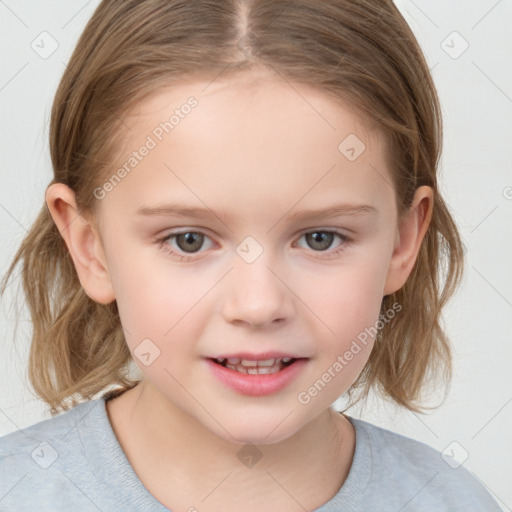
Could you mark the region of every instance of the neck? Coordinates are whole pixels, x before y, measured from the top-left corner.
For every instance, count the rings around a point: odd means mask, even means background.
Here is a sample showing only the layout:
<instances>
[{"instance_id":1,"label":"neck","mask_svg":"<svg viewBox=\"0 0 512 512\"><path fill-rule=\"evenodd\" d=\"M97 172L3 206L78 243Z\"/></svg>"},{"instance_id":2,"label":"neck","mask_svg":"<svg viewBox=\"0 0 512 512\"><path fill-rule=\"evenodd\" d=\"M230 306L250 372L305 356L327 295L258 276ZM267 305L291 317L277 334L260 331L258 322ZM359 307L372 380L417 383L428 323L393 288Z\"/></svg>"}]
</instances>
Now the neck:
<instances>
[{"instance_id":1,"label":"neck","mask_svg":"<svg viewBox=\"0 0 512 512\"><path fill-rule=\"evenodd\" d=\"M156 499L173 510L195 506L200 510L258 510L269 505L279 504L279 511L314 509L331 499L338 491L348 475L355 448L355 435L352 425L345 417L330 409L323 412L293 435L278 443L263 445L242 445L218 437L193 418L171 405L165 397L145 381L107 403L107 410L115 433L130 463L141 481Z\"/></svg>"}]
</instances>

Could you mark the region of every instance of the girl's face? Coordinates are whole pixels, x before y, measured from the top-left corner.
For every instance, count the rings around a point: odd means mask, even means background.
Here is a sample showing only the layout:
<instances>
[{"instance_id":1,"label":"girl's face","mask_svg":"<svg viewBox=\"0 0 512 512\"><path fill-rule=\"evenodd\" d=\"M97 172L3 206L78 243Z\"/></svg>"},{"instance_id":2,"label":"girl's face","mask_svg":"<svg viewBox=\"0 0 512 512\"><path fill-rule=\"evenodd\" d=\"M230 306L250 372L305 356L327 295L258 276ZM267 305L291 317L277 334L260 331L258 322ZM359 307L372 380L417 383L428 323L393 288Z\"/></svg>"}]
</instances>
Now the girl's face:
<instances>
[{"instance_id":1,"label":"girl's face","mask_svg":"<svg viewBox=\"0 0 512 512\"><path fill-rule=\"evenodd\" d=\"M99 232L127 343L149 386L173 412L195 420L220 437L234 442L272 443L289 437L326 410L357 378L369 356L383 296L399 288L390 269L399 236L395 196L381 136L369 132L350 109L311 87L248 75L224 82L194 83L161 90L124 118L126 146L110 179L94 192L99 200ZM291 357L292 365L271 375L247 375L221 366L212 359L238 358L252 361Z\"/></svg>"}]
</instances>

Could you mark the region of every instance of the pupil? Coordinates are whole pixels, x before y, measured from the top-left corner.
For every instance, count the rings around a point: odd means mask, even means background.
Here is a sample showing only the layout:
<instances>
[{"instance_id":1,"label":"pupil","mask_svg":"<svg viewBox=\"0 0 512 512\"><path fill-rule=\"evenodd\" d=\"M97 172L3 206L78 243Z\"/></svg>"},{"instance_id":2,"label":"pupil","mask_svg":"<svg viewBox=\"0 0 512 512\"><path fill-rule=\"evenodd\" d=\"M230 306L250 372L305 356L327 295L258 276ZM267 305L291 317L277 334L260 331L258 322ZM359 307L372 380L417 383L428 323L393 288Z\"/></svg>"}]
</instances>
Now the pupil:
<instances>
[{"instance_id":1,"label":"pupil","mask_svg":"<svg viewBox=\"0 0 512 512\"><path fill-rule=\"evenodd\" d=\"M308 244L312 240L313 244L320 243L320 247L315 247L320 250L324 250L328 248L332 244L332 240L334 236L334 233L322 232L316 232L305 235L309 237ZM314 244L312 248L315 248Z\"/></svg>"},{"instance_id":2,"label":"pupil","mask_svg":"<svg viewBox=\"0 0 512 512\"><path fill-rule=\"evenodd\" d=\"M186 252L193 252L201 248L203 241L204 235L198 233L192 232L188 232L177 235L176 242L180 249Z\"/></svg>"}]
</instances>

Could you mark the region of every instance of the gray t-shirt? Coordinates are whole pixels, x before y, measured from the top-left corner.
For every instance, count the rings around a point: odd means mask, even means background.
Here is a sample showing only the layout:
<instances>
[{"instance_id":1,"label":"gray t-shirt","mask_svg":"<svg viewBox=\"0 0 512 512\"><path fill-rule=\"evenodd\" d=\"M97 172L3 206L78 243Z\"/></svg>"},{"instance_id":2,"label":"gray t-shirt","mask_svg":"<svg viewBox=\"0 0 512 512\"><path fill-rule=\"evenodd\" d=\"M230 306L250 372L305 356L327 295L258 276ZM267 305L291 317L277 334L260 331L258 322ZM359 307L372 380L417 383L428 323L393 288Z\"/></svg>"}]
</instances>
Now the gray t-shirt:
<instances>
[{"instance_id":1,"label":"gray t-shirt","mask_svg":"<svg viewBox=\"0 0 512 512\"><path fill-rule=\"evenodd\" d=\"M127 459L114 433L107 415L104 396L79 405L64 413L0 438L0 512L43 512L78 511L129 512L133 511L162 512L168 510L149 493L137 476ZM357 419L348 417L356 430L356 448L350 472L344 484L337 494L314 512L398 512L423 511L500 512L498 505L474 476L462 466L455 469L443 460L440 453L424 444ZM200 504L190 503L190 510L202 511Z\"/></svg>"}]
</instances>

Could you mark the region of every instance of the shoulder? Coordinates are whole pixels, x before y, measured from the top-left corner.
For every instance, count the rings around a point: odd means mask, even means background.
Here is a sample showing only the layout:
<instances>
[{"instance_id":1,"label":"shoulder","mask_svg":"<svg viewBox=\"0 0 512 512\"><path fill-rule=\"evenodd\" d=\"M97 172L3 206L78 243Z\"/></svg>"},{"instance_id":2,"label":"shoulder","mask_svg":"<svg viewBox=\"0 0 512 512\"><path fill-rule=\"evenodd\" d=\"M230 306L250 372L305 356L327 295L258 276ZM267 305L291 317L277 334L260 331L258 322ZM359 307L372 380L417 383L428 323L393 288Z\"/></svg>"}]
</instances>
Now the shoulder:
<instances>
[{"instance_id":1,"label":"shoulder","mask_svg":"<svg viewBox=\"0 0 512 512\"><path fill-rule=\"evenodd\" d=\"M77 446L69 440L75 440L77 435L76 427L97 407L102 405L98 399L87 403L83 403L57 416L47 419L23 429L15 431L0 438L0 460L3 464L8 458L11 463L26 463L30 462L26 456L39 467L52 465L61 453L67 452L72 446L74 450Z\"/></svg>"},{"instance_id":2,"label":"shoulder","mask_svg":"<svg viewBox=\"0 0 512 512\"><path fill-rule=\"evenodd\" d=\"M356 430L356 452L359 448L359 455L366 455L366 463L371 466L371 478L368 482L367 491L374 496L383 496L404 512L408 510L467 511L501 511L499 507L486 489L472 473L460 464L426 444L358 419L349 418ZM366 444L367 451L363 450L362 444Z\"/></svg>"},{"instance_id":3,"label":"shoulder","mask_svg":"<svg viewBox=\"0 0 512 512\"><path fill-rule=\"evenodd\" d=\"M61 467L62 462L68 460L71 455L75 458L85 455L84 448L80 441L80 432L84 432L83 428L87 421L88 416L93 417L93 411L101 406L101 401L95 400L77 406L68 411L30 426L0 437L0 472L2 477L8 476L16 471L22 471L29 472L35 469L49 469L54 466ZM2 483L6 481L1 478Z\"/></svg>"},{"instance_id":4,"label":"shoulder","mask_svg":"<svg viewBox=\"0 0 512 512\"><path fill-rule=\"evenodd\" d=\"M97 421L103 414L104 403L100 398L77 406L66 412L4 436L0 440L0 511L9 510L60 510L75 503L78 508L83 505L82 510L88 510L83 493L97 484L97 479L90 469L89 463L91 456L87 449L88 437L94 429L102 429L102 422Z\"/></svg>"},{"instance_id":5,"label":"shoulder","mask_svg":"<svg viewBox=\"0 0 512 512\"><path fill-rule=\"evenodd\" d=\"M133 512L140 510L151 512L161 512L167 510L148 492L131 467L113 431L108 415L106 404L107 395L79 405L62 414L0 438L0 512L35 512L80 510L84 511L95 510Z\"/></svg>"},{"instance_id":6,"label":"shoulder","mask_svg":"<svg viewBox=\"0 0 512 512\"><path fill-rule=\"evenodd\" d=\"M57 416L47 419L23 429L15 431L0 438L0 462L4 463L8 458L11 464L35 463L40 467L45 466L49 467L57 459L60 452L66 451L72 446L77 446L69 441L77 436L76 427L93 408L98 405L98 401L81 404Z\"/></svg>"}]
</instances>

